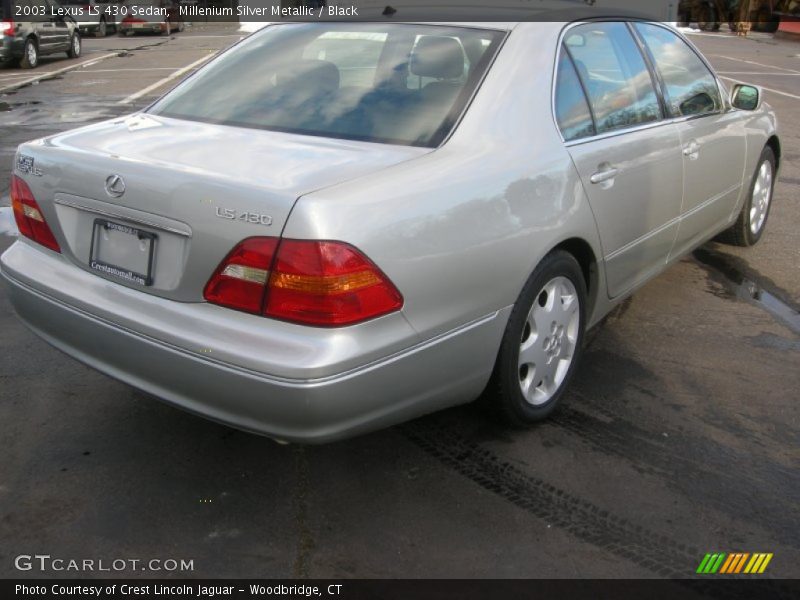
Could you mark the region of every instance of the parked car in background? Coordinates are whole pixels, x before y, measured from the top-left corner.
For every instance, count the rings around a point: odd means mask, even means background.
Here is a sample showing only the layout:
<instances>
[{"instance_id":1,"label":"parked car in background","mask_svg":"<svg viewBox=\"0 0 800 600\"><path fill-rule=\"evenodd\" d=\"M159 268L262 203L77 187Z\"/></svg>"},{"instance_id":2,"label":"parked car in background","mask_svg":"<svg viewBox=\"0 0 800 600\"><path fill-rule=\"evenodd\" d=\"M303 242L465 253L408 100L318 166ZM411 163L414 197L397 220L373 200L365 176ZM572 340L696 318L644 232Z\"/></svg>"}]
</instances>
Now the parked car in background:
<instances>
[{"instance_id":1,"label":"parked car in background","mask_svg":"<svg viewBox=\"0 0 800 600\"><path fill-rule=\"evenodd\" d=\"M98 37L104 37L110 33L117 31L120 20L124 17L123 8L126 0L62 0L62 4L71 8L81 8L81 14L74 16L83 35L94 35Z\"/></svg>"},{"instance_id":2,"label":"parked car in background","mask_svg":"<svg viewBox=\"0 0 800 600\"><path fill-rule=\"evenodd\" d=\"M2 4L2 19L0 19L0 63L16 64L23 68L34 68L39 65L40 56L64 52L70 58L81 56L82 42L77 22L68 15L52 17L53 11L57 12L62 6L54 0L0 0ZM17 16L17 12L29 15L20 20Z\"/></svg>"},{"instance_id":3,"label":"parked car in background","mask_svg":"<svg viewBox=\"0 0 800 600\"><path fill-rule=\"evenodd\" d=\"M176 0L132 0L132 2L126 5L126 14L120 22L119 31L120 35L131 35L138 33L162 34L167 35L175 31L180 32L184 30L184 22L180 13L179 4Z\"/></svg>"},{"instance_id":4,"label":"parked car in background","mask_svg":"<svg viewBox=\"0 0 800 600\"><path fill-rule=\"evenodd\" d=\"M755 87L739 84L728 90L693 44L664 23L585 20L567 23L284 23L270 25L227 50L145 110L19 146L9 194L21 236L0 258L11 301L21 319L46 340L92 367L194 413L282 440L324 442L369 431L480 397L512 424L525 425L547 417L561 400L581 357L585 332L643 284L714 235L741 246L755 245L764 233L781 156L775 115Z\"/></svg>"}]
</instances>

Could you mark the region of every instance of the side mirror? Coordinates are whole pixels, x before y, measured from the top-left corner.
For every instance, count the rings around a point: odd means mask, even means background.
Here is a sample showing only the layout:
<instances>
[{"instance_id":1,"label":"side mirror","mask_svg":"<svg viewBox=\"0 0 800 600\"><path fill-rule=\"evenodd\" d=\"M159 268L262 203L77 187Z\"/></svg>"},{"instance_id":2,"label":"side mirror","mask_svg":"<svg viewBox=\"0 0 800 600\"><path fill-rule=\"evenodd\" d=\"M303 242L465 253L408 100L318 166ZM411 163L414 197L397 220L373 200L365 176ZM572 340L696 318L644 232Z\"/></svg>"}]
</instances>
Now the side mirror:
<instances>
[{"instance_id":1,"label":"side mirror","mask_svg":"<svg viewBox=\"0 0 800 600\"><path fill-rule=\"evenodd\" d=\"M733 107L741 110L752 111L758 108L760 101L760 90L753 86L742 84L735 85L731 94L731 103Z\"/></svg>"}]
</instances>

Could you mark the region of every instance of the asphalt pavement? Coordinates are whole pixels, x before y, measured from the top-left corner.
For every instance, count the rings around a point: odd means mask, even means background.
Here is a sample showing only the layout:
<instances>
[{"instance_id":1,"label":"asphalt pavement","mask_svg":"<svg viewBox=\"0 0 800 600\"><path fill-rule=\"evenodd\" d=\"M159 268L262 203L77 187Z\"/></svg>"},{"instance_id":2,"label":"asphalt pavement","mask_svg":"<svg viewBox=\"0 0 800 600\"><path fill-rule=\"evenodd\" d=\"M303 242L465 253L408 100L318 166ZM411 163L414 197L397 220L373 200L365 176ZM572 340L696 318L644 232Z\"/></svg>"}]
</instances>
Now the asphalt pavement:
<instances>
[{"instance_id":1,"label":"asphalt pavement","mask_svg":"<svg viewBox=\"0 0 800 600\"><path fill-rule=\"evenodd\" d=\"M357 439L321 447L284 446L186 414L96 372L57 352L26 329L14 316L4 289L0 289L0 394L0 577L77 576L81 573L16 571L15 556L42 552L63 558L192 559L194 571L139 572L130 568L109 575L253 577L688 577L708 551L774 552L766 577L800 578L800 321L800 43L717 34L692 37L725 77L761 84L780 118L783 162L767 230L758 247L744 250L711 242L645 286L591 333L582 366L559 411L549 421L527 430L511 430L490 420L475 406L461 407ZM171 37L87 39L81 60L43 60L41 72L76 67L0 93L0 196L5 196L14 148L23 141L131 111L146 104L215 52L240 39L234 27L196 27ZM0 90L23 82L22 72L0 69ZM10 235L0 235L0 250L14 242ZM12 228L0 218L0 233Z\"/></svg>"}]
</instances>

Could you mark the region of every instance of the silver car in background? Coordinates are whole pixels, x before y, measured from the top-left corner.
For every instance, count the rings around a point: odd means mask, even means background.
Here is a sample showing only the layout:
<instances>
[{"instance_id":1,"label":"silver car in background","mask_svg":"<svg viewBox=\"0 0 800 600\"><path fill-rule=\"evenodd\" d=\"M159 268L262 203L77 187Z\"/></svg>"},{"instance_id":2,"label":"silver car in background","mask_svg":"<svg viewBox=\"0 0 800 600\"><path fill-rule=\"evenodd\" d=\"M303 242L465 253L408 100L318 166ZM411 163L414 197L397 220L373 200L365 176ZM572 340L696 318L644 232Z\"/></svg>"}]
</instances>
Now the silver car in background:
<instances>
[{"instance_id":1,"label":"silver car in background","mask_svg":"<svg viewBox=\"0 0 800 600\"><path fill-rule=\"evenodd\" d=\"M751 246L763 235L781 154L774 115L755 88L741 84L728 91L698 51L678 33L663 24L598 20L569 23L374 24L273 24L231 48L143 112L23 144L15 158L11 197L21 237L0 259L17 314L50 344L103 372L199 415L286 441L326 442L383 427L482 396L513 424L527 424L546 417L556 406L579 362L584 333L633 291L698 245L719 234L732 243Z\"/></svg>"}]
</instances>

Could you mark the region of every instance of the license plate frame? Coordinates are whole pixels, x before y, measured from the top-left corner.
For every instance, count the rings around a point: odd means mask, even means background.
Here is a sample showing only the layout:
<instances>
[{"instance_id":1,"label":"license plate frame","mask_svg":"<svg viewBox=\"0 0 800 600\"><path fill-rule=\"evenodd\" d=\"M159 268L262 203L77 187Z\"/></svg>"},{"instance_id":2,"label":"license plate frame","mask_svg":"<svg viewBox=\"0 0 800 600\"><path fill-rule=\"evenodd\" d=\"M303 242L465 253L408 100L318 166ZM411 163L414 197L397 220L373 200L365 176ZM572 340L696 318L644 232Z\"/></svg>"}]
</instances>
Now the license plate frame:
<instances>
[{"instance_id":1,"label":"license plate frame","mask_svg":"<svg viewBox=\"0 0 800 600\"><path fill-rule=\"evenodd\" d=\"M153 285L153 271L156 247L158 236L151 232L105 219L97 218L93 223L89 265L90 268L111 277L146 287ZM147 247L143 250L146 269L144 274L135 267L117 264L103 259L101 251L104 244L102 235L98 235L102 229L113 232L117 246L145 242ZM124 236L136 237L135 241ZM105 242L107 249L110 242Z\"/></svg>"}]
</instances>

